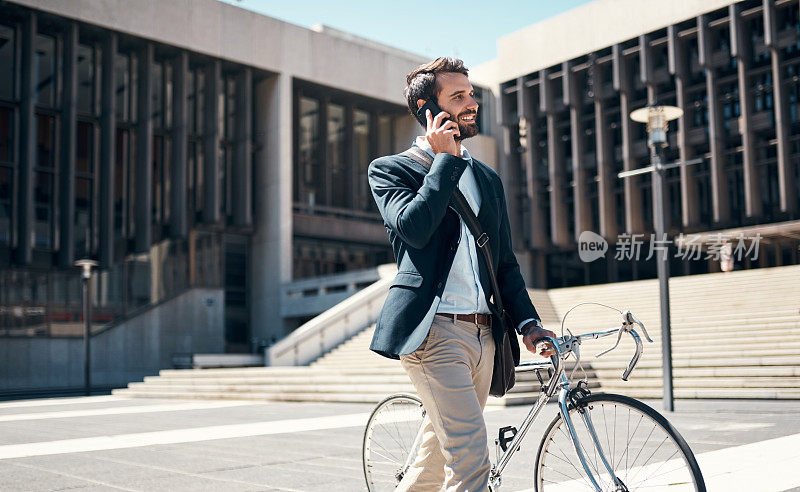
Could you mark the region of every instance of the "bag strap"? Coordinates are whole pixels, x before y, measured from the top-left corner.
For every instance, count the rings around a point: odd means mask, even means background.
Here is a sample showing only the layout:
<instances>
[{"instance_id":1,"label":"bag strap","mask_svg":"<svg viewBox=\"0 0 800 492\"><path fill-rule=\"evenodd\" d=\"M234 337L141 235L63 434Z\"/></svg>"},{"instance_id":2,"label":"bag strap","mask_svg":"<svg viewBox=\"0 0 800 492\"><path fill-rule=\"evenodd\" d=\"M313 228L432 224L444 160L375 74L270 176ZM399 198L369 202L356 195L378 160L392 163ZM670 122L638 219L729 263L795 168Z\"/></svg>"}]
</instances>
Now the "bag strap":
<instances>
[{"instance_id":1,"label":"bag strap","mask_svg":"<svg viewBox=\"0 0 800 492\"><path fill-rule=\"evenodd\" d=\"M452 207L459 215L467 226L474 239L478 250L482 251L485 263L487 267L492 291L494 304L502 318L506 314L503 306L502 299L493 266L491 252L488 240L488 235L483 231L475 214L460 189L457 186L453 191L451 197ZM422 165L429 170L434 160L428 153L417 146L413 146L399 155L408 157ZM490 302L488 298L486 302Z\"/></svg>"}]
</instances>

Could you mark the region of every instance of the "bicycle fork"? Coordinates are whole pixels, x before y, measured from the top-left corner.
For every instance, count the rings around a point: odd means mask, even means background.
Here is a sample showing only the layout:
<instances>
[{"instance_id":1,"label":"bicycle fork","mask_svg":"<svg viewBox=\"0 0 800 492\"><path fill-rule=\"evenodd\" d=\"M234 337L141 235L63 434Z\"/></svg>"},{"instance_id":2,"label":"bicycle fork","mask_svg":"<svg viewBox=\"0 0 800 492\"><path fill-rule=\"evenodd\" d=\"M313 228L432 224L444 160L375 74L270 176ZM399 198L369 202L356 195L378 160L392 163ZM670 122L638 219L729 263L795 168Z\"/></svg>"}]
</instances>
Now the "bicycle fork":
<instances>
[{"instance_id":1,"label":"bicycle fork","mask_svg":"<svg viewBox=\"0 0 800 492\"><path fill-rule=\"evenodd\" d=\"M561 386L558 399L560 412L563 419L567 426L576 453L586 474L592 485L599 492L603 492L590 468L583 451L583 447L579 440L569 413L568 403L569 389L569 381L562 373ZM578 409L584 423L592 439L593 444L598 453L603 464L612 479L618 491L627 491L627 488L621 480L617 477L607 459L600 443L590 416L588 412Z\"/></svg>"}]
</instances>

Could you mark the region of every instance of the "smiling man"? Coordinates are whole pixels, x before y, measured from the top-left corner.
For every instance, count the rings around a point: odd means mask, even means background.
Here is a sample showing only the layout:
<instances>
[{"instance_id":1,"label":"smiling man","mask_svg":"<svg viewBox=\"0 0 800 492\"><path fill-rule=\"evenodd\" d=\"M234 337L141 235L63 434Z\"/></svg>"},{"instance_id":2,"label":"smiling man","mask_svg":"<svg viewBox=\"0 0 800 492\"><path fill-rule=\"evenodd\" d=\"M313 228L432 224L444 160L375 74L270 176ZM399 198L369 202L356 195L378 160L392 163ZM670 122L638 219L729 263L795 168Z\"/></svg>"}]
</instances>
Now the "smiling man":
<instances>
[{"instance_id":1,"label":"smiling man","mask_svg":"<svg viewBox=\"0 0 800 492\"><path fill-rule=\"evenodd\" d=\"M417 68L407 76L406 98L412 115L428 101L436 102L443 112L425 115L425 134L414 141L416 160L409 152L377 159L369 165L368 180L388 233L399 268L377 322L371 349L384 356L400 360L427 409L423 440L415 461L396 490L486 491L490 465L483 411L491 384L495 344L502 342L503 326L489 301L492 293L484 259L479 257L473 235L448 203L456 186L462 191L486 235L493 255L492 262L504 306L529 351L550 356L548 346L534 347L532 342L542 336L555 336L552 332L544 330L529 297L512 248L504 192L499 176L488 166L470 156L462 141L479 133L475 119L479 108L462 60L440 58Z\"/></svg>"}]
</instances>

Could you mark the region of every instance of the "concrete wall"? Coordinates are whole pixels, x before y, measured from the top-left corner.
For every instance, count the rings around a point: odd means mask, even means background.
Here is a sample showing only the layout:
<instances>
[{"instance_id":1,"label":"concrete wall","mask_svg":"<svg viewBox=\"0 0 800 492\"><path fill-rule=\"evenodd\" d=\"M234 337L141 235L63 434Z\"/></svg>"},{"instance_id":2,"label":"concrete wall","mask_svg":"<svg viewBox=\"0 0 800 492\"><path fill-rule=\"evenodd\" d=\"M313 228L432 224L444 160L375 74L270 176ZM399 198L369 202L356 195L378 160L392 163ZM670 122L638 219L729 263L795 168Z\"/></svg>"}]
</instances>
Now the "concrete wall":
<instances>
[{"instance_id":1,"label":"concrete wall","mask_svg":"<svg viewBox=\"0 0 800 492\"><path fill-rule=\"evenodd\" d=\"M11 0L18 4L97 25L106 28L267 70L404 105L402 90L405 85L405 76L412 68L427 60L410 53L329 28L308 29L215 0Z\"/></svg>"},{"instance_id":2,"label":"concrete wall","mask_svg":"<svg viewBox=\"0 0 800 492\"><path fill-rule=\"evenodd\" d=\"M736 0L596 0L499 38L497 42L498 58L471 69L474 80L490 86L557 64L638 36L731 4Z\"/></svg>"},{"instance_id":3,"label":"concrete wall","mask_svg":"<svg viewBox=\"0 0 800 492\"><path fill-rule=\"evenodd\" d=\"M224 353L224 292L220 289L192 289L125 322L93 337L91 344L92 385L122 387L131 381L141 380L144 376L157 374L160 369L171 368L173 353ZM79 338L0 338L0 394L6 391L78 388L83 387L83 340ZM179 332L175 327L187 327Z\"/></svg>"}]
</instances>

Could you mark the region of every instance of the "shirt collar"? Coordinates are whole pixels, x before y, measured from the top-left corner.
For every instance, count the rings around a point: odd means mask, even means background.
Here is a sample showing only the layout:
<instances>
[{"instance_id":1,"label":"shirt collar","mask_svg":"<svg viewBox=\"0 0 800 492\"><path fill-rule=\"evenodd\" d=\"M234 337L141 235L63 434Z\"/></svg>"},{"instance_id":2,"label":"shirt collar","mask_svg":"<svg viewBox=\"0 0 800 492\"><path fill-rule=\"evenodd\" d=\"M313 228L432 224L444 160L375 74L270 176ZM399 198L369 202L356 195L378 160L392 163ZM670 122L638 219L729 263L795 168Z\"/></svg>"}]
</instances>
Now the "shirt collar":
<instances>
[{"instance_id":1,"label":"shirt collar","mask_svg":"<svg viewBox=\"0 0 800 492\"><path fill-rule=\"evenodd\" d=\"M428 153L430 155L435 158L435 156L430 145L427 140L424 136L418 136L412 143ZM466 160L468 160L471 165L472 161L471 156L465 147L461 143L461 157Z\"/></svg>"}]
</instances>

